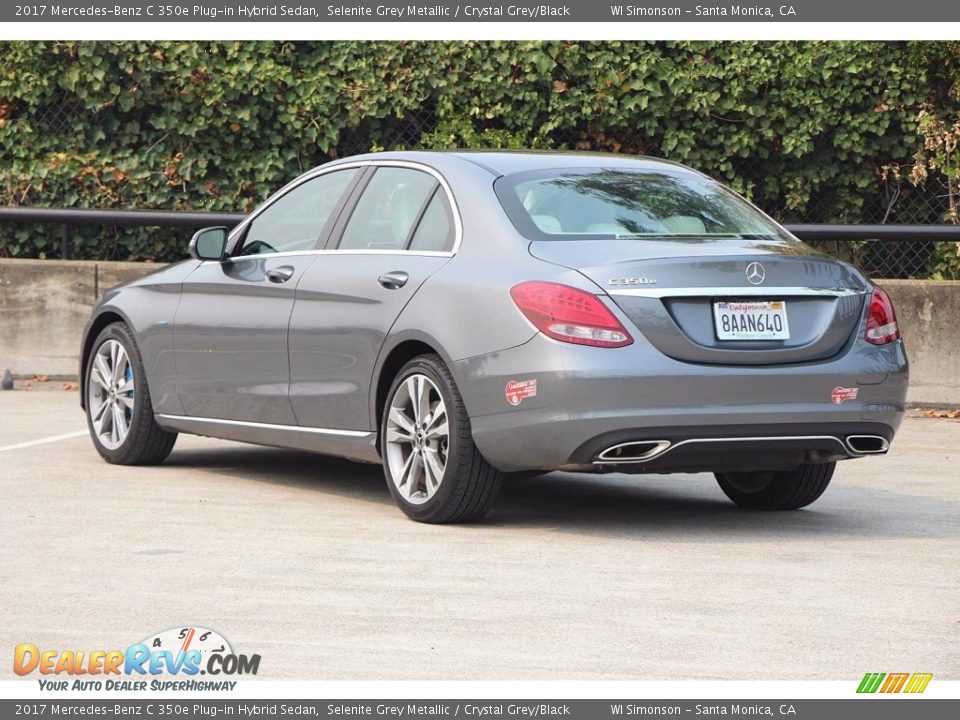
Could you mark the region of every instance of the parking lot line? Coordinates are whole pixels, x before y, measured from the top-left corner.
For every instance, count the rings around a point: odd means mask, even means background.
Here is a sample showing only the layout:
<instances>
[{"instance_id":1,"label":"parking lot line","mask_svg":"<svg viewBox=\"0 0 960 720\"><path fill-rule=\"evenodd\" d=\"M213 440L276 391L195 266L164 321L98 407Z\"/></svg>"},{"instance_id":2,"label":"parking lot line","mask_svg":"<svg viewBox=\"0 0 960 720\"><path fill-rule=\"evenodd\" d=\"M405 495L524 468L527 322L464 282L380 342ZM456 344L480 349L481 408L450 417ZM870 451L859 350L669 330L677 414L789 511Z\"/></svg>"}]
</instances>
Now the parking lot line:
<instances>
[{"instance_id":1,"label":"parking lot line","mask_svg":"<svg viewBox=\"0 0 960 720\"><path fill-rule=\"evenodd\" d=\"M52 443L82 436L88 434L88 430L82 430L69 433L62 434L25 442L0 447L0 452L10 451L27 448L40 445Z\"/></svg>"}]
</instances>

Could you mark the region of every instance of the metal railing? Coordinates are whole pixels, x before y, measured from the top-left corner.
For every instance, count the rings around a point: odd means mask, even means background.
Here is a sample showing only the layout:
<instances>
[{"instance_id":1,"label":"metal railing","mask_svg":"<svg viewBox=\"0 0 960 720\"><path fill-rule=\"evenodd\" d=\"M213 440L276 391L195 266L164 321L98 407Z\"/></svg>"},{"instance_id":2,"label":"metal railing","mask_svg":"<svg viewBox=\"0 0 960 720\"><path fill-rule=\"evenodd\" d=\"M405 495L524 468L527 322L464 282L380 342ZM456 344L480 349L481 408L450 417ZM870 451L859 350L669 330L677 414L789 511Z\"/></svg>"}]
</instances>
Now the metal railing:
<instances>
[{"instance_id":1,"label":"metal railing","mask_svg":"<svg viewBox=\"0 0 960 720\"><path fill-rule=\"evenodd\" d=\"M0 223L35 223L61 226L60 257L69 260L70 234L71 228L79 226L177 227L192 229L216 225L235 226L245 217L244 213L201 212L189 211L86 209L16 207L0 207ZM914 245L918 243L945 242L960 242L960 225L876 225L787 224L788 230L805 241L816 243L846 243L865 240Z\"/></svg>"},{"instance_id":2,"label":"metal railing","mask_svg":"<svg viewBox=\"0 0 960 720\"><path fill-rule=\"evenodd\" d=\"M0 207L0 223L35 223L61 226L61 259L69 259L70 229L75 226L91 225L141 227L170 227L199 228L218 225L235 226L247 215L243 213L196 212L188 211L88 209L17 207Z\"/></svg>"},{"instance_id":3,"label":"metal railing","mask_svg":"<svg viewBox=\"0 0 960 720\"><path fill-rule=\"evenodd\" d=\"M902 225L868 224L846 225L818 224L785 224L787 229L802 240L811 242L820 241L831 241L846 242L858 240L903 241L918 242L960 242L960 225Z\"/></svg>"}]
</instances>

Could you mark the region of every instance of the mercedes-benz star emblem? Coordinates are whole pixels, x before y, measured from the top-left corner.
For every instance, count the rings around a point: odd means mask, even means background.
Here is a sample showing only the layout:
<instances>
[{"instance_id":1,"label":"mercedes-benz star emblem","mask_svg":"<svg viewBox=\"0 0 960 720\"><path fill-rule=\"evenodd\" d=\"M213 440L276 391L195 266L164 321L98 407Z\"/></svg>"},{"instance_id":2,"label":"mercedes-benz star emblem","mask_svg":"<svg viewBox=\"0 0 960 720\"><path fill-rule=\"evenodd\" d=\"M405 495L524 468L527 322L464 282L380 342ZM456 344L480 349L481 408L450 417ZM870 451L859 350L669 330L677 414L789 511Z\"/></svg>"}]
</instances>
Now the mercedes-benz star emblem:
<instances>
[{"instance_id":1,"label":"mercedes-benz star emblem","mask_svg":"<svg viewBox=\"0 0 960 720\"><path fill-rule=\"evenodd\" d=\"M751 262L745 270L747 279L751 284L758 285L764 282L765 276L765 268L758 262Z\"/></svg>"}]
</instances>

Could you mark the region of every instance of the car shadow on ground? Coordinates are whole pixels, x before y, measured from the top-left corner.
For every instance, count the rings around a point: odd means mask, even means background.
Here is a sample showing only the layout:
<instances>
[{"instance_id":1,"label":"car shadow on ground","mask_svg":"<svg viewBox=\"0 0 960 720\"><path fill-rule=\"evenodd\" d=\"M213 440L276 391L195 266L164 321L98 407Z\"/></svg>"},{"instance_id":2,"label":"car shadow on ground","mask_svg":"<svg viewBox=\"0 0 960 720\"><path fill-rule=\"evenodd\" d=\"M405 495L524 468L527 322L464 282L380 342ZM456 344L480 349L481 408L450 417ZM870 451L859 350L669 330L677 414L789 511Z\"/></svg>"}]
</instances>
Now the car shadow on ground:
<instances>
[{"instance_id":1,"label":"car shadow on ground","mask_svg":"<svg viewBox=\"0 0 960 720\"><path fill-rule=\"evenodd\" d=\"M960 538L960 501L844 484L842 463L834 480L823 497L811 507L795 512L760 512L741 509L725 498L711 475L548 474L508 480L488 518L469 527L547 529L603 537L668 542L807 540L815 542L877 538ZM164 466L226 474L237 479L293 487L318 494L342 496L382 505L384 512L396 512L380 466L288 450L239 445L225 448L175 450Z\"/></svg>"}]
</instances>

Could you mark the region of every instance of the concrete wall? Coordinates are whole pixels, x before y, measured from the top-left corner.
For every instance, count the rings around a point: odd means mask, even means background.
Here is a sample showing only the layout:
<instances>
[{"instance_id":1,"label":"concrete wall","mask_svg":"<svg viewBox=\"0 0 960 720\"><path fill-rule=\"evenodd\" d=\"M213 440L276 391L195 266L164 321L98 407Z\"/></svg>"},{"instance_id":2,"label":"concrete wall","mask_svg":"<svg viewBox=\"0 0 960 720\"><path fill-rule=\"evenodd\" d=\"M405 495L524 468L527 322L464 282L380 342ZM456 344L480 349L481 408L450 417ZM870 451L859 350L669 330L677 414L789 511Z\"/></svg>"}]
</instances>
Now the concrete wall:
<instances>
[{"instance_id":1,"label":"concrete wall","mask_svg":"<svg viewBox=\"0 0 960 720\"><path fill-rule=\"evenodd\" d=\"M100 290L140 277L162 266L143 263L2 259L0 263L0 374L7 367L17 376L40 374L56 377L75 377L78 372L78 358L82 332L96 299L97 273Z\"/></svg>"},{"instance_id":2,"label":"concrete wall","mask_svg":"<svg viewBox=\"0 0 960 720\"><path fill-rule=\"evenodd\" d=\"M908 401L920 405L960 405L960 281L885 280L876 282L891 295L905 343L911 367Z\"/></svg>"},{"instance_id":3,"label":"concrete wall","mask_svg":"<svg viewBox=\"0 0 960 720\"><path fill-rule=\"evenodd\" d=\"M76 376L81 333L95 299L95 266L99 266L99 286L101 290L146 274L159 267L141 263L98 263L79 261L0 260L0 374L7 366L17 375ZM960 405L960 282L918 281L881 281L881 285L888 290L893 298L911 362L910 403L922 405Z\"/></svg>"}]
</instances>

